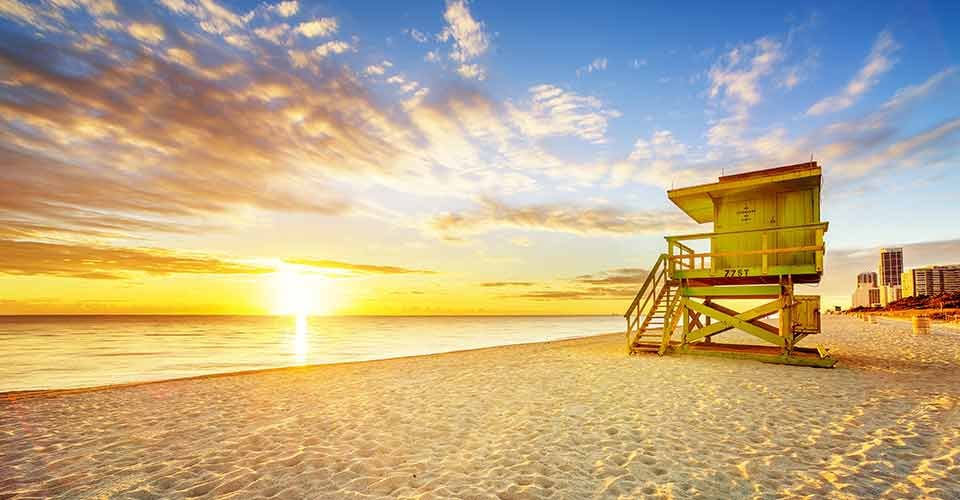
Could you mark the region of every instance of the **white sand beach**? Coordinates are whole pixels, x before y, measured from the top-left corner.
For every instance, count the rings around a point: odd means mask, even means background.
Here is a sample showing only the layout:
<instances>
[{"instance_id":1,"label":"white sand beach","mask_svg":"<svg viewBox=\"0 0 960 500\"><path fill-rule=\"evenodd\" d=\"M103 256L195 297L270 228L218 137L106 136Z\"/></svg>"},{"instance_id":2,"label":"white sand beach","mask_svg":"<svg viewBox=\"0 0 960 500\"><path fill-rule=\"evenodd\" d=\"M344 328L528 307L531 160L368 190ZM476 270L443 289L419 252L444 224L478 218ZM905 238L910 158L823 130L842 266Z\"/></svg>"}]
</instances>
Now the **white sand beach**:
<instances>
[{"instance_id":1,"label":"white sand beach","mask_svg":"<svg viewBox=\"0 0 960 500\"><path fill-rule=\"evenodd\" d=\"M960 498L960 334L937 327L930 336L913 336L906 324L886 320L875 326L852 318L826 316L820 339L841 361L835 370L761 364L757 362L686 356L626 356L621 334L409 358L172 381L90 391L23 396L7 395L0 404L0 498L529 498L775 498Z\"/></svg>"}]
</instances>

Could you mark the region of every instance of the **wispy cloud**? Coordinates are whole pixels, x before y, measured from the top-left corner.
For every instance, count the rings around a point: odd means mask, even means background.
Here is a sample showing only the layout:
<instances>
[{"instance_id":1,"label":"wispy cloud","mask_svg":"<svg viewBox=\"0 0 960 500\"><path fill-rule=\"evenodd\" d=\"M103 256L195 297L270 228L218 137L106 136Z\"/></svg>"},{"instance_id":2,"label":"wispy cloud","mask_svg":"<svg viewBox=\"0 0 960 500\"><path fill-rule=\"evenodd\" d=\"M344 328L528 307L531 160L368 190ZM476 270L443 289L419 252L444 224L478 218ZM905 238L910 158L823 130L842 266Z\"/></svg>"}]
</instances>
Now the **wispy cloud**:
<instances>
[{"instance_id":1,"label":"wispy cloud","mask_svg":"<svg viewBox=\"0 0 960 500\"><path fill-rule=\"evenodd\" d=\"M448 0L444 16L447 25L438 37L444 41L452 38L454 45L451 57L454 61L463 63L484 54L489 46L489 37L482 22L477 21L473 16L465 0Z\"/></svg>"},{"instance_id":2,"label":"wispy cloud","mask_svg":"<svg viewBox=\"0 0 960 500\"><path fill-rule=\"evenodd\" d=\"M738 110L756 105L762 99L759 85L761 78L770 75L784 56L781 43L771 38L761 38L751 43L737 46L722 56L709 72L710 83L709 96L715 98L723 97L730 108Z\"/></svg>"},{"instance_id":3,"label":"wispy cloud","mask_svg":"<svg viewBox=\"0 0 960 500\"><path fill-rule=\"evenodd\" d=\"M893 57L899 46L889 31L883 31L878 35L868 56L859 72L844 88L840 94L824 98L813 105L807 110L807 115L816 116L838 111L845 109L853 105L859 98L876 84L880 76L889 71L898 61Z\"/></svg>"},{"instance_id":4,"label":"wispy cloud","mask_svg":"<svg viewBox=\"0 0 960 500\"><path fill-rule=\"evenodd\" d=\"M351 263L333 260L301 259L285 259L284 263L310 267L318 269L336 271L345 271L354 274L379 274L384 275L407 274L437 274L434 271L393 266Z\"/></svg>"},{"instance_id":5,"label":"wispy cloud","mask_svg":"<svg viewBox=\"0 0 960 500\"><path fill-rule=\"evenodd\" d=\"M542 84L529 88L531 99L528 106L509 104L508 109L513 119L524 132L533 136L572 135L594 143L606 143L606 132L609 118L620 117L619 111L605 106L601 100L592 96L586 96L548 84Z\"/></svg>"},{"instance_id":6,"label":"wispy cloud","mask_svg":"<svg viewBox=\"0 0 960 500\"><path fill-rule=\"evenodd\" d=\"M608 64L608 60L604 57L597 57L587 65L577 69L576 74L578 78L585 74L602 71L607 69Z\"/></svg>"},{"instance_id":7,"label":"wispy cloud","mask_svg":"<svg viewBox=\"0 0 960 500\"><path fill-rule=\"evenodd\" d=\"M128 277L133 273L157 275L174 274L260 274L273 272L273 268L235 262L207 255L197 255L171 252L166 250L145 248L122 248L88 245L4 240L0 239L0 272L15 275L45 275L91 279L120 279Z\"/></svg>"},{"instance_id":8,"label":"wispy cloud","mask_svg":"<svg viewBox=\"0 0 960 500\"><path fill-rule=\"evenodd\" d=\"M469 79L484 80L486 76L484 68L477 64L461 64L457 69L458 73L465 78Z\"/></svg>"},{"instance_id":9,"label":"wispy cloud","mask_svg":"<svg viewBox=\"0 0 960 500\"><path fill-rule=\"evenodd\" d=\"M299 3L295 0L289 0L283 1L269 7L270 10L276 12L283 17L290 17L296 15L299 9Z\"/></svg>"},{"instance_id":10,"label":"wispy cloud","mask_svg":"<svg viewBox=\"0 0 960 500\"><path fill-rule=\"evenodd\" d=\"M607 286L612 285L631 285L635 287L639 284L643 282L649 272L647 269L639 268L619 268L594 274L578 276L575 281L579 283ZM633 289L635 294L638 289Z\"/></svg>"},{"instance_id":11,"label":"wispy cloud","mask_svg":"<svg viewBox=\"0 0 960 500\"><path fill-rule=\"evenodd\" d=\"M489 47L489 36L486 31L483 23L475 19L470 10L466 0L448 0L443 17L447 24L438 36L440 41L452 41L453 46L450 53L450 58L459 64L457 70L460 75L466 78L484 79L485 71L483 67L475 63L471 64L469 62L485 53Z\"/></svg>"},{"instance_id":12,"label":"wispy cloud","mask_svg":"<svg viewBox=\"0 0 960 500\"><path fill-rule=\"evenodd\" d=\"M316 37L324 37L332 35L337 32L339 25L338 21L334 18L322 18L300 23L296 28L295 31L305 37L311 38Z\"/></svg>"},{"instance_id":13,"label":"wispy cloud","mask_svg":"<svg viewBox=\"0 0 960 500\"><path fill-rule=\"evenodd\" d=\"M491 288L494 287L527 287L535 285L536 283L528 281L504 281L500 282L485 282L480 284L481 287Z\"/></svg>"},{"instance_id":14,"label":"wispy cloud","mask_svg":"<svg viewBox=\"0 0 960 500\"><path fill-rule=\"evenodd\" d=\"M572 279L563 279L550 284L532 283L528 286L539 285L538 289L505 295L506 297L541 301L548 300L623 300L635 296L649 271L639 268L619 268L576 277Z\"/></svg>"},{"instance_id":15,"label":"wispy cloud","mask_svg":"<svg viewBox=\"0 0 960 500\"><path fill-rule=\"evenodd\" d=\"M426 43L429 41L429 37L427 34L420 31L416 29L410 28L412 29L405 29L404 33L408 35L415 41L419 43Z\"/></svg>"},{"instance_id":16,"label":"wispy cloud","mask_svg":"<svg viewBox=\"0 0 960 500\"><path fill-rule=\"evenodd\" d=\"M564 232L585 235L602 235L609 236L651 233L660 234L669 230L691 227L688 219L677 211L629 211L608 207L585 207L572 204L561 204L513 206L491 199L480 200L479 206L472 210L445 214L435 217L431 222L431 227L445 238L457 240L464 234L481 233L506 228L515 228Z\"/></svg>"}]
</instances>

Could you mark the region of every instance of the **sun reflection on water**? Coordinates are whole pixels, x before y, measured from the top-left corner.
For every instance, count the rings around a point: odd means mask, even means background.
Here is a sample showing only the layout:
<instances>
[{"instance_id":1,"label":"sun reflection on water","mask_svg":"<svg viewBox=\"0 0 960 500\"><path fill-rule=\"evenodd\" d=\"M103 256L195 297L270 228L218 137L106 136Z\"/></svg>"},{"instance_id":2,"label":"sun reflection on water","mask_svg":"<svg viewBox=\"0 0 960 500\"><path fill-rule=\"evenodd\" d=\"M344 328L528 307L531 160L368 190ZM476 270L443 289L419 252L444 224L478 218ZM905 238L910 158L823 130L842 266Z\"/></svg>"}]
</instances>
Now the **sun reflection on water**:
<instances>
[{"instance_id":1,"label":"sun reflection on water","mask_svg":"<svg viewBox=\"0 0 960 500\"><path fill-rule=\"evenodd\" d=\"M297 314L296 319L295 332L292 344L292 350L296 363L301 365L305 363L310 349L309 342L309 331L307 321L307 316L304 314Z\"/></svg>"}]
</instances>

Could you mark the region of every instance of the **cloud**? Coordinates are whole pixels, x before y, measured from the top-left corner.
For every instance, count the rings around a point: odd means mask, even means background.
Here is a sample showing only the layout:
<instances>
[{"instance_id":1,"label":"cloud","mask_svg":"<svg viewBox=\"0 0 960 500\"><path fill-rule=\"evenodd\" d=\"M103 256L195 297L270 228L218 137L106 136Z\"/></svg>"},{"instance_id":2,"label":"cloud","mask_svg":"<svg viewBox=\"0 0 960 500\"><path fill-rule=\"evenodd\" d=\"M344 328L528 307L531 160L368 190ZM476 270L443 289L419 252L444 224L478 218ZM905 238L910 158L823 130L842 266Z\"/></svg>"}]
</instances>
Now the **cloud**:
<instances>
[{"instance_id":1,"label":"cloud","mask_svg":"<svg viewBox=\"0 0 960 500\"><path fill-rule=\"evenodd\" d=\"M676 140L671 132L667 130L656 130L649 141L643 139L639 139L635 142L633 150L629 156L629 161L634 161L654 159L668 159L680 156L685 155L688 147Z\"/></svg>"},{"instance_id":2,"label":"cloud","mask_svg":"<svg viewBox=\"0 0 960 500\"><path fill-rule=\"evenodd\" d=\"M332 40L316 47L312 52L319 58L324 58L332 54L340 54L354 49L349 43L338 40Z\"/></svg>"},{"instance_id":3,"label":"cloud","mask_svg":"<svg viewBox=\"0 0 960 500\"><path fill-rule=\"evenodd\" d=\"M298 12L299 8L299 3L295 0L291 0L289 1L283 1L270 7L270 10L277 12L280 15L284 17L290 17L294 15Z\"/></svg>"},{"instance_id":4,"label":"cloud","mask_svg":"<svg viewBox=\"0 0 960 500\"><path fill-rule=\"evenodd\" d=\"M713 65L708 74L710 80L709 97L714 98L723 98L730 108L741 110L756 105L761 99L759 81L773 72L776 66L784 57L781 44L772 38L761 38L753 42L737 46L719 58L718 62Z\"/></svg>"},{"instance_id":5,"label":"cloud","mask_svg":"<svg viewBox=\"0 0 960 500\"><path fill-rule=\"evenodd\" d=\"M171 11L179 15L187 16L195 20L203 31L213 34L226 35L233 30L243 26L244 22L241 16L222 6L214 0L158 0L161 4Z\"/></svg>"},{"instance_id":6,"label":"cloud","mask_svg":"<svg viewBox=\"0 0 960 500\"><path fill-rule=\"evenodd\" d=\"M578 78L583 74L588 73L592 73L596 71L602 71L607 69L608 63L607 58L595 58L591 63L576 70L576 74Z\"/></svg>"},{"instance_id":7,"label":"cloud","mask_svg":"<svg viewBox=\"0 0 960 500\"><path fill-rule=\"evenodd\" d=\"M407 34L414 40L419 43L428 43L429 38L426 34L416 29L407 29L403 32Z\"/></svg>"},{"instance_id":8,"label":"cloud","mask_svg":"<svg viewBox=\"0 0 960 500\"><path fill-rule=\"evenodd\" d=\"M635 296L647 275L648 270L639 268L618 268L576 277L572 279L562 279L540 289L505 295L504 298L524 299L541 301L554 300L622 300L631 298ZM540 284L531 282L520 282L535 286Z\"/></svg>"},{"instance_id":9,"label":"cloud","mask_svg":"<svg viewBox=\"0 0 960 500\"><path fill-rule=\"evenodd\" d=\"M638 138L634 144L633 148L626 161L617 163L611 169L610 184L615 187L623 186L630 181L667 188L676 185L694 184L708 179L709 164L703 165L703 159L690 156L690 148L675 138L672 132L667 130L656 130L649 139Z\"/></svg>"},{"instance_id":10,"label":"cloud","mask_svg":"<svg viewBox=\"0 0 960 500\"><path fill-rule=\"evenodd\" d=\"M29 241L19 241L0 239L0 273L15 275L41 275L93 279L121 279L130 277L130 273L143 273L155 275L178 274L260 274L273 272L273 268L230 261L207 255L194 255L147 248L124 248Z\"/></svg>"},{"instance_id":11,"label":"cloud","mask_svg":"<svg viewBox=\"0 0 960 500\"><path fill-rule=\"evenodd\" d=\"M382 63L367 66L364 71L368 75L383 75L387 69L393 66L391 62L387 60L380 62Z\"/></svg>"},{"instance_id":12,"label":"cloud","mask_svg":"<svg viewBox=\"0 0 960 500\"><path fill-rule=\"evenodd\" d=\"M152 43L157 43L164 40L165 36L163 28L159 25L147 23L134 22L130 24L128 30L131 36L143 42Z\"/></svg>"},{"instance_id":13,"label":"cloud","mask_svg":"<svg viewBox=\"0 0 960 500\"><path fill-rule=\"evenodd\" d=\"M886 101L881 107L881 111L888 112L902 109L908 105L931 94L936 91L956 76L960 67L955 66L951 66L933 75L921 84L908 86L897 90L893 97Z\"/></svg>"},{"instance_id":14,"label":"cloud","mask_svg":"<svg viewBox=\"0 0 960 500\"><path fill-rule=\"evenodd\" d=\"M295 28L296 32L308 38L329 36L337 32L339 25L338 21L334 18L322 18L301 23Z\"/></svg>"},{"instance_id":15,"label":"cloud","mask_svg":"<svg viewBox=\"0 0 960 500\"><path fill-rule=\"evenodd\" d=\"M0 3L0 15L7 18L24 25L42 29L52 29L56 20L55 16L51 16L50 11L46 9L38 9L30 5L17 0L5 0Z\"/></svg>"},{"instance_id":16,"label":"cloud","mask_svg":"<svg viewBox=\"0 0 960 500\"><path fill-rule=\"evenodd\" d=\"M408 274L437 274L434 271L391 266L349 263L340 261L328 260L300 259L284 259L285 263L310 267L319 269L337 271L346 271L350 273L363 274L381 274L385 275Z\"/></svg>"},{"instance_id":17,"label":"cloud","mask_svg":"<svg viewBox=\"0 0 960 500\"><path fill-rule=\"evenodd\" d=\"M537 283L526 281L503 281L501 282L485 282L480 284L481 287L523 287L532 286Z\"/></svg>"},{"instance_id":18,"label":"cloud","mask_svg":"<svg viewBox=\"0 0 960 500\"><path fill-rule=\"evenodd\" d=\"M290 26L284 23L277 25L255 29L254 32L258 37L272 42L279 45L284 43L279 39L290 32Z\"/></svg>"},{"instance_id":19,"label":"cloud","mask_svg":"<svg viewBox=\"0 0 960 500\"><path fill-rule=\"evenodd\" d=\"M439 36L441 40L446 41L452 38L454 46L450 55L451 59L460 63L464 63L483 54L489 48L489 37L485 31L484 24L474 18L465 0L448 0L444 14L444 18L447 24Z\"/></svg>"},{"instance_id":20,"label":"cloud","mask_svg":"<svg viewBox=\"0 0 960 500\"><path fill-rule=\"evenodd\" d=\"M918 164L915 160L931 153L935 155L942 153L937 146L957 147L957 141L946 142L960 135L960 118L956 118L940 124L907 138L893 142L879 150L869 155L844 161L842 169L837 169L836 174L841 177L861 177L872 171L885 165L905 165Z\"/></svg>"},{"instance_id":21,"label":"cloud","mask_svg":"<svg viewBox=\"0 0 960 500\"><path fill-rule=\"evenodd\" d=\"M639 268L625 267L569 278L562 278L547 285L531 282L522 282L526 287L539 286L540 289L504 295L505 298L522 299L542 301L551 300L622 300L632 298L636 295L647 276L648 270ZM510 286L512 282L504 282L503 286ZM495 282L492 286L502 286Z\"/></svg>"},{"instance_id":22,"label":"cloud","mask_svg":"<svg viewBox=\"0 0 960 500\"><path fill-rule=\"evenodd\" d=\"M129 58L114 62L96 50L85 51L6 33L0 49L0 65L5 71L4 93L0 98L0 156L5 167L4 182L0 183L0 221L32 222L35 227L59 227L61 222L103 233L95 221L106 214L134 228L163 228L154 221L165 219L178 222L248 208L309 211L322 214L343 214L350 208L347 202L326 186L332 177L374 172L386 175L393 166L383 159L403 156L398 151L410 149L402 132L407 126L388 117L351 75L333 67L311 81L254 61L225 60L220 66L200 66L190 52L180 48L159 55L131 50ZM218 79L225 74L238 75L228 82ZM328 46L328 52L336 52L344 46Z\"/></svg>"},{"instance_id":23,"label":"cloud","mask_svg":"<svg viewBox=\"0 0 960 500\"><path fill-rule=\"evenodd\" d=\"M633 212L615 208L582 207L572 204L547 204L516 207L491 199L483 199L474 210L455 213L448 213L435 217L431 222L432 229L445 238L456 240L464 234L482 233L504 228L532 229L586 235L610 236L644 234L660 234L669 230L691 227L689 221L682 213L675 211L641 211Z\"/></svg>"},{"instance_id":24,"label":"cloud","mask_svg":"<svg viewBox=\"0 0 960 500\"><path fill-rule=\"evenodd\" d=\"M635 58L630 62L630 66L635 69L639 69L639 68L647 65L648 63L647 59L643 58Z\"/></svg>"},{"instance_id":25,"label":"cloud","mask_svg":"<svg viewBox=\"0 0 960 500\"><path fill-rule=\"evenodd\" d=\"M898 50L899 46L889 31L883 31L878 35L868 56L858 74L848 83L840 94L824 98L813 105L805 113L810 116L817 116L846 109L854 104L860 97L874 86L882 75L890 70L897 62L893 55Z\"/></svg>"},{"instance_id":26,"label":"cloud","mask_svg":"<svg viewBox=\"0 0 960 500\"><path fill-rule=\"evenodd\" d=\"M575 282L585 284L602 286L619 285L632 285L634 295L646 278L649 270L640 268L619 268L595 274L585 275L579 276L575 278Z\"/></svg>"},{"instance_id":27,"label":"cloud","mask_svg":"<svg viewBox=\"0 0 960 500\"><path fill-rule=\"evenodd\" d=\"M620 113L616 110L608 108L596 97L579 95L575 92L566 90L553 85L543 84L529 88L531 98L528 105L507 104L512 119L524 133L536 137L562 135L572 135L593 143L606 143L606 132L609 119L619 117Z\"/></svg>"},{"instance_id":28,"label":"cloud","mask_svg":"<svg viewBox=\"0 0 960 500\"><path fill-rule=\"evenodd\" d=\"M484 68L476 64L461 64L457 69L458 73L465 78L469 79L484 80L486 75Z\"/></svg>"}]
</instances>

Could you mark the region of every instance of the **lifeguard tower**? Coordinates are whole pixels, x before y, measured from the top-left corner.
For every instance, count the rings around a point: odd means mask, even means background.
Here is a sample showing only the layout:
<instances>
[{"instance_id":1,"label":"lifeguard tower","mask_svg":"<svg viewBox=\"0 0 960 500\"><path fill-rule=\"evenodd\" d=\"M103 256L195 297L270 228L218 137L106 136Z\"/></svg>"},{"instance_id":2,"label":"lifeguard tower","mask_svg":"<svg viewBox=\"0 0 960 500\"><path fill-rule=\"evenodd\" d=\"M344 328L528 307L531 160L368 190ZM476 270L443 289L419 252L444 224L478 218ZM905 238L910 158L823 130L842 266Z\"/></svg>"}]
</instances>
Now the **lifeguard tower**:
<instances>
[{"instance_id":1,"label":"lifeguard tower","mask_svg":"<svg viewBox=\"0 0 960 500\"><path fill-rule=\"evenodd\" d=\"M714 223L714 232L666 237L667 252L660 256L625 314L629 352L683 353L754 359L766 362L831 368L837 362L820 346L809 348L796 345L805 337L820 333L820 296L794 294L794 285L819 283L823 272L824 238L829 223L820 221L821 169L816 162L811 162L719 177L719 182L667 191L669 199L698 223ZM758 340L758 344L733 344L714 341L718 334L738 329ZM776 326L763 320L776 313L780 316ZM747 304L741 313L732 304Z\"/></svg>"}]
</instances>

